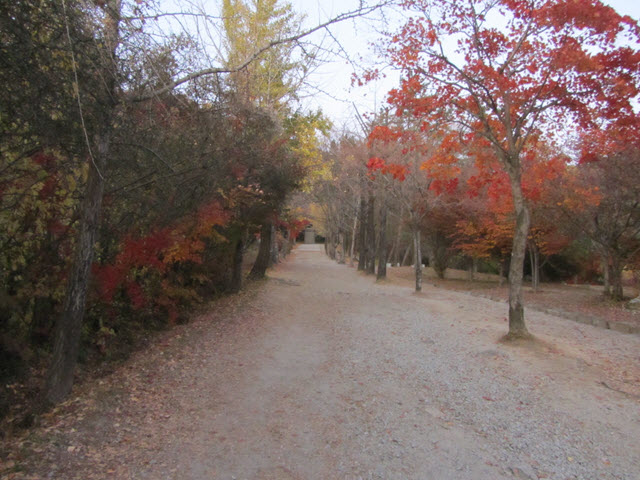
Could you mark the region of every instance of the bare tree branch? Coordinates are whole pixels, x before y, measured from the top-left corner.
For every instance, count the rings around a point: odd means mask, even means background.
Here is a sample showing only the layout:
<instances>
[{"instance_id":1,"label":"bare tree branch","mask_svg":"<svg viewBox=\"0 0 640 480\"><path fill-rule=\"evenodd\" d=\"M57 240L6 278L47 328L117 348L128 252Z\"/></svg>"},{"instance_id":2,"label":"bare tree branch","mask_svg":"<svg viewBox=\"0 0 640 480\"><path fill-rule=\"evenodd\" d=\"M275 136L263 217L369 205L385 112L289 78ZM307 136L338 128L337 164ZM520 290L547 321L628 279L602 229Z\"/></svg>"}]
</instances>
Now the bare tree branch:
<instances>
[{"instance_id":1,"label":"bare tree branch","mask_svg":"<svg viewBox=\"0 0 640 480\"><path fill-rule=\"evenodd\" d=\"M163 17L178 17L185 16L220 20L224 18L220 16L216 16L198 12L163 12L150 15L128 16L122 17L122 19L127 21L140 20L142 21L147 20L156 20Z\"/></svg>"},{"instance_id":2,"label":"bare tree branch","mask_svg":"<svg viewBox=\"0 0 640 480\"><path fill-rule=\"evenodd\" d=\"M343 13L311 28L303 31L295 35L274 40L257 50L240 64L232 67L218 67L203 69L189 74L175 80L152 92L132 98L132 101L142 101L147 100L171 91L181 85L204 76L215 75L238 72L244 69L259 58L265 52L279 45L296 42L301 39L323 29L327 28L332 25L343 21L360 17L367 15L379 9L389 2L384 0L370 6L362 4L358 9Z\"/></svg>"}]
</instances>

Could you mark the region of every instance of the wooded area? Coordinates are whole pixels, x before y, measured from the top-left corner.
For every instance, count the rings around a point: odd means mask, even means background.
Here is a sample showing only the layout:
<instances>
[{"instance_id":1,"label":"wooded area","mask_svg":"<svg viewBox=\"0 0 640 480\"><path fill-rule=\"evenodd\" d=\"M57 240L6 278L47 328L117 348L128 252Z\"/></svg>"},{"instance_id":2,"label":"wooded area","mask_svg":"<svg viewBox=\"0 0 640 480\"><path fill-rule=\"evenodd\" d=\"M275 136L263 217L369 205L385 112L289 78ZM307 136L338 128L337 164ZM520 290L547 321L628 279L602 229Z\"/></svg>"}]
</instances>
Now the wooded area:
<instances>
[{"instance_id":1,"label":"wooded area","mask_svg":"<svg viewBox=\"0 0 640 480\"><path fill-rule=\"evenodd\" d=\"M509 284L509 335L528 336L521 294L526 274L535 287L541 280L603 282L607 297L623 301L623 272L637 272L640 258L640 127L637 104L640 85L640 27L598 1L503 0L499 1L408 0L383 3L407 21L380 43L386 64L402 72L400 85L389 93L386 106L359 118L363 132L336 132L322 112L301 110L297 95L318 61L320 47L303 42L308 34L335 22L368 14L381 5L364 5L307 31L289 3L276 0L222 0L220 18L197 11L170 12L145 1L24 0L0 4L0 81L5 90L0 100L0 375L3 382L0 409L7 411L27 394L58 404L71 392L77 361L96 362L116 358L150 332L186 320L190 308L221 294L239 292L246 277L259 279L279 256L287 254L299 233L311 222L323 231L328 255L384 279L387 265L415 265L415 290L420 291L422 264L432 266L440 277L452 266L501 274ZM223 33L223 42L212 47L201 39L205 24ZM363 69L354 83L372 82L381 72ZM250 272L243 270L248 250L258 254Z\"/></svg>"},{"instance_id":2,"label":"wooded area","mask_svg":"<svg viewBox=\"0 0 640 480\"><path fill-rule=\"evenodd\" d=\"M54 404L65 398L71 389L77 359L116 355L150 330L183 321L188 308L222 293L238 291L242 286L244 252L259 241L260 251L250 276L259 279L305 224L298 212L286 206L286 198L319 171L317 145L329 124L320 112L299 111L295 95L315 62L314 46L303 43L304 36L329 24L371 12L366 5L305 31L300 18L287 3L226 0L221 3L222 17L212 17L198 10L162 11L152 2L36 1L4 2L0 8L2 45L0 74L5 91L1 101L2 137L0 194L1 254L0 347L3 384L47 369L45 397ZM221 31L223 40L214 51L197 29L207 27ZM11 401L11 388L3 398L3 412Z\"/></svg>"},{"instance_id":3,"label":"wooded area","mask_svg":"<svg viewBox=\"0 0 640 480\"><path fill-rule=\"evenodd\" d=\"M640 78L639 28L637 22L598 2L549 1L459 2L444 0L409 0L400 2L408 21L383 42L389 64L403 72L400 85L388 93L388 105L362 123L367 140L344 139L335 149L337 182L326 183L324 197L330 243L329 253L332 257L337 245L352 240L359 253L359 269L373 272L377 263L382 277L389 252L392 264L405 265L411 249L416 270L416 291L420 291L423 246L430 266L441 276L452 261L460 268L467 264L472 276L480 261L486 270L506 276L509 283L509 337L527 337L522 298L524 267L536 287L543 273L552 280L603 281L606 296L620 302L623 298L623 271L636 272L640 247L640 195L638 90ZM380 77L378 69L363 72L357 81L365 83Z\"/></svg>"}]
</instances>

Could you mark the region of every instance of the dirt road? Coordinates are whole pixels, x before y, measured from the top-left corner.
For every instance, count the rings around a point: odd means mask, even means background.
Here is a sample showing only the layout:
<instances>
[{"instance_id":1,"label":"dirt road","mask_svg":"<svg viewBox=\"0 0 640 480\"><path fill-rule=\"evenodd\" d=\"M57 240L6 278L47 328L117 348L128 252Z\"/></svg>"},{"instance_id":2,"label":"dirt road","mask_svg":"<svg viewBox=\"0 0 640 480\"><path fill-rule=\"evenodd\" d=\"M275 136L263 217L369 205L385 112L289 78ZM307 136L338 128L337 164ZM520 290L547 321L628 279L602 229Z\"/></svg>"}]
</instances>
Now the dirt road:
<instances>
[{"instance_id":1,"label":"dirt road","mask_svg":"<svg viewBox=\"0 0 640 480\"><path fill-rule=\"evenodd\" d=\"M420 296L405 287L375 283L373 279L327 259L317 246L301 246L271 273L269 280L243 294L222 301L213 311L167 335L165 341L137 355L110 377L87 385L17 448L6 461L25 470L5 478L262 479L555 479L640 479L640 337L608 331L538 313L528 315L529 327L539 340L533 344L507 345L498 341L506 331L506 305L428 286Z\"/></svg>"}]
</instances>

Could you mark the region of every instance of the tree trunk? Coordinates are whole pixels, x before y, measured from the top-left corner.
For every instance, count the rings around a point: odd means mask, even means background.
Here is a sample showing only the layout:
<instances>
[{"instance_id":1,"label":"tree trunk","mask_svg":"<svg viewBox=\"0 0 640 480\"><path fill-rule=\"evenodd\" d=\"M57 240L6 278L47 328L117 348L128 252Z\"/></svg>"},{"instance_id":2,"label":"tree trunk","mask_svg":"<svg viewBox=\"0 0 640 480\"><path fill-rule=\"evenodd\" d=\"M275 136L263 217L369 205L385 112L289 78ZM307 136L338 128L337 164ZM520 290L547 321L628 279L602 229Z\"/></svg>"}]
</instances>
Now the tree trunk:
<instances>
[{"instance_id":1,"label":"tree trunk","mask_svg":"<svg viewBox=\"0 0 640 480\"><path fill-rule=\"evenodd\" d=\"M351 241L350 252L350 266L354 266L354 259L355 249L357 230L357 215L355 215L354 218Z\"/></svg>"},{"instance_id":2,"label":"tree trunk","mask_svg":"<svg viewBox=\"0 0 640 480\"><path fill-rule=\"evenodd\" d=\"M55 326L53 354L47 376L46 399L53 404L60 403L71 392L79 348L88 287L96 242L104 187L104 179L101 172L105 172L106 160L109 153L110 137L106 131L96 142L97 146L94 158L96 164L90 163L86 189L81 208L80 230L75 248L75 255L67 288L63 311Z\"/></svg>"},{"instance_id":3,"label":"tree trunk","mask_svg":"<svg viewBox=\"0 0 640 480\"><path fill-rule=\"evenodd\" d=\"M532 286L534 292L537 292L539 287L539 272L540 268L539 263L539 252L537 247L532 241L529 247L530 260L531 264Z\"/></svg>"},{"instance_id":4,"label":"tree trunk","mask_svg":"<svg viewBox=\"0 0 640 480\"><path fill-rule=\"evenodd\" d=\"M78 236L66 292L63 310L55 325L53 352L46 378L45 397L48 402L56 404L65 399L71 392L80 343L87 294L98 231L105 182L104 175L109 155L113 120L115 114L117 93L116 51L120 42L121 0L107 0L103 28L105 52L103 104L102 116L99 120L98 130L94 136L94 152L88 152L90 159L85 195L82 200Z\"/></svg>"},{"instance_id":5,"label":"tree trunk","mask_svg":"<svg viewBox=\"0 0 640 480\"><path fill-rule=\"evenodd\" d=\"M346 255L345 234L341 232L340 231L339 236L340 252L338 264L345 264L346 262Z\"/></svg>"},{"instance_id":6,"label":"tree trunk","mask_svg":"<svg viewBox=\"0 0 640 480\"><path fill-rule=\"evenodd\" d=\"M241 235L237 241L235 247L234 256L232 278L230 291L233 293L237 293L242 289L243 273L244 245L244 235Z\"/></svg>"},{"instance_id":7,"label":"tree trunk","mask_svg":"<svg viewBox=\"0 0 640 480\"><path fill-rule=\"evenodd\" d=\"M611 288L611 297L613 300L620 301L624 298L623 292L622 277L622 272L623 266L620 257L615 254L611 256L611 266L610 270Z\"/></svg>"},{"instance_id":8,"label":"tree trunk","mask_svg":"<svg viewBox=\"0 0 640 480\"><path fill-rule=\"evenodd\" d=\"M435 247L428 247L428 251L429 265L434 271L439 279L444 279L447 266L443 258L438 255L437 246Z\"/></svg>"},{"instance_id":9,"label":"tree trunk","mask_svg":"<svg viewBox=\"0 0 640 480\"><path fill-rule=\"evenodd\" d=\"M279 263L279 249L277 235L277 231L275 226L272 222L271 229L271 260L270 258L271 265Z\"/></svg>"},{"instance_id":10,"label":"tree trunk","mask_svg":"<svg viewBox=\"0 0 640 480\"><path fill-rule=\"evenodd\" d=\"M267 268L270 268L271 252L271 244L272 240L271 236L272 230L272 222L266 221L261 228L259 252L254 264L248 276L253 279L260 279L265 277Z\"/></svg>"},{"instance_id":11,"label":"tree trunk","mask_svg":"<svg viewBox=\"0 0 640 480\"><path fill-rule=\"evenodd\" d=\"M390 255L390 259L394 266L400 266L400 244L402 236L402 222L400 219L398 222L398 228L397 230L393 248L393 255Z\"/></svg>"},{"instance_id":12,"label":"tree trunk","mask_svg":"<svg viewBox=\"0 0 640 480\"><path fill-rule=\"evenodd\" d=\"M380 240L378 248L378 259L377 280L386 278L387 254L387 238L386 234L387 224L387 211L384 207L381 209L380 228Z\"/></svg>"},{"instance_id":13,"label":"tree trunk","mask_svg":"<svg viewBox=\"0 0 640 480\"><path fill-rule=\"evenodd\" d=\"M281 252L282 258L286 258L291 251L293 246L292 244L291 237L291 230L287 229L284 231L283 238L283 247Z\"/></svg>"},{"instance_id":14,"label":"tree trunk","mask_svg":"<svg viewBox=\"0 0 640 480\"><path fill-rule=\"evenodd\" d=\"M373 275L375 272L376 250L375 212L375 198L372 192L369 195L367 210L367 233L366 237L367 249L367 260L366 273Z\"/></svg>"},{"instance_id":15,"label":"tree trunk","mask_svg":"<svg viewBox=\"0 0 640 480\"><path fill-rule=\"evenodd\" d=\"M387 256L388 260L388 261L392 266L396 266L396 264L395 260L398 255L397 252L398 244L397 246L396 238L394 238Z\"/></svg>"},{"instance_id":16,"label":"tree trunk","mask_svg":"<svg viewBox=\"0 0 640 480\"><path fill-rule=\"evenodd\" d=\"M605 297L611 297L611 288L609 258L608 254L604 253L602 256L602 263L604 282L604 293L603 291Z\"/></svg>"},{"instance_id":17,"label":"tree trunk","mask_svg":"<svg viewBox=\"0 0 640 480\"><path fill-rule=\"evenodd\" d=\"M358 242L358 248L359 258L357 270L363 271L366 269L367 259L366 236L367 229L366 210L367 205L363 194L360 199L360 207L359 211L360 227Z\"/></svg>"},{"instance_id":18,"label":"tree trunk","mask_svg":"<svg viewBox=\"0 0 640 480\"><path fill-rule=\"evenodd\" d=\"M335 233L331 232L326 240L328 244L329 253L329 257L333 260L336 260L336 250Z\"/></svg>"},{"instance_id":19,"label":"tree trunk","mask_svg":"<svg viewBox=\"0 0 640 480\"><path fill-rule=\"evenodd\" d=\"M406 248L402 259L400 263L400 266L402 266L406 265L409 257L410 252L411 254L412 243L409 243Z\"/></svg>"},{"instance_id":20,"label":"tree trunk","mask_svg":"<svg viewBox=\"0 0 640 480\"><path fill-rule=\"evenodd\" d=\"M475 263L475 259L471 257L470 256L467 260L467 273L468 281L472 281L474 280L474 276L475 270L474 272Z\"/></svg>"},{"instance_id":21,"label":"tree trunk","mask_svg":"<svg viewBox=\"0 0 640 480\"><path fill-rule=\"evenodd\" d=\"M516 219L509 272L509 336L516 338L529 336L525 323L522 289L524 262L530 223L530 214L524 199L519 175L511 175L511 184L515 210L516 215Z\"/></svg>"},{"instance_id":22,"label":"tree trunk","mask_svg":"<svg viewBox=\"0 0 640 480\"><path fill-rule=\"evenodd\" d=\"M502 258L499 261L499 287L503 287L505 280L504 274L505 270L505 263Z\"/></svg>"},{"instance_id":23,"label":"tree trunk","mask_svg":"<svg viewBox=\"0 0 640 480\"><path fill-rule=\"evenodd\" d=\"M414 260L415 282L415 291L420 292L422 288L422 262L421 239L421 233L419 228L415 228L413 233L414 239Z\"/></svg>"}]
</instances>

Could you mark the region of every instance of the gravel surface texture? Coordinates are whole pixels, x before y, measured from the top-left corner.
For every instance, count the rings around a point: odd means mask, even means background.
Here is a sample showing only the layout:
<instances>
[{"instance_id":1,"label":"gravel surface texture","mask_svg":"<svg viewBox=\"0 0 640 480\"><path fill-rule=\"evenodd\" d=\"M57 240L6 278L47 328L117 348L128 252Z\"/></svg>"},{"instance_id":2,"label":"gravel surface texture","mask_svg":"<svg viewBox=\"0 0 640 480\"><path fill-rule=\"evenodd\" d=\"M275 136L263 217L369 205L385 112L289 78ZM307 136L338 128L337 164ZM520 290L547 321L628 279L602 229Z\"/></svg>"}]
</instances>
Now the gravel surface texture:
<instances>
[{"instance_id":1,"label":"gravel surface texture","mask_svg":"<svg viewBox=\"0 0 640 480\"><path fill-rule=\"evenodd\" d=\"M440 480L559 479L640 479L640 338L531 311L526 320L537 340L512 344L499 341L507 328L505 304L452 291L427 287L420 295L400 286L380 282L327 259L318 246L300 246L259 285L215 305L210 312L169 334L161 343L137 355L110 377L81 387L75 398L44 419L39 428L5 446L4 462L15 467L2 478L253 479L429 479Z\"/></svg>"}]
</instances>

